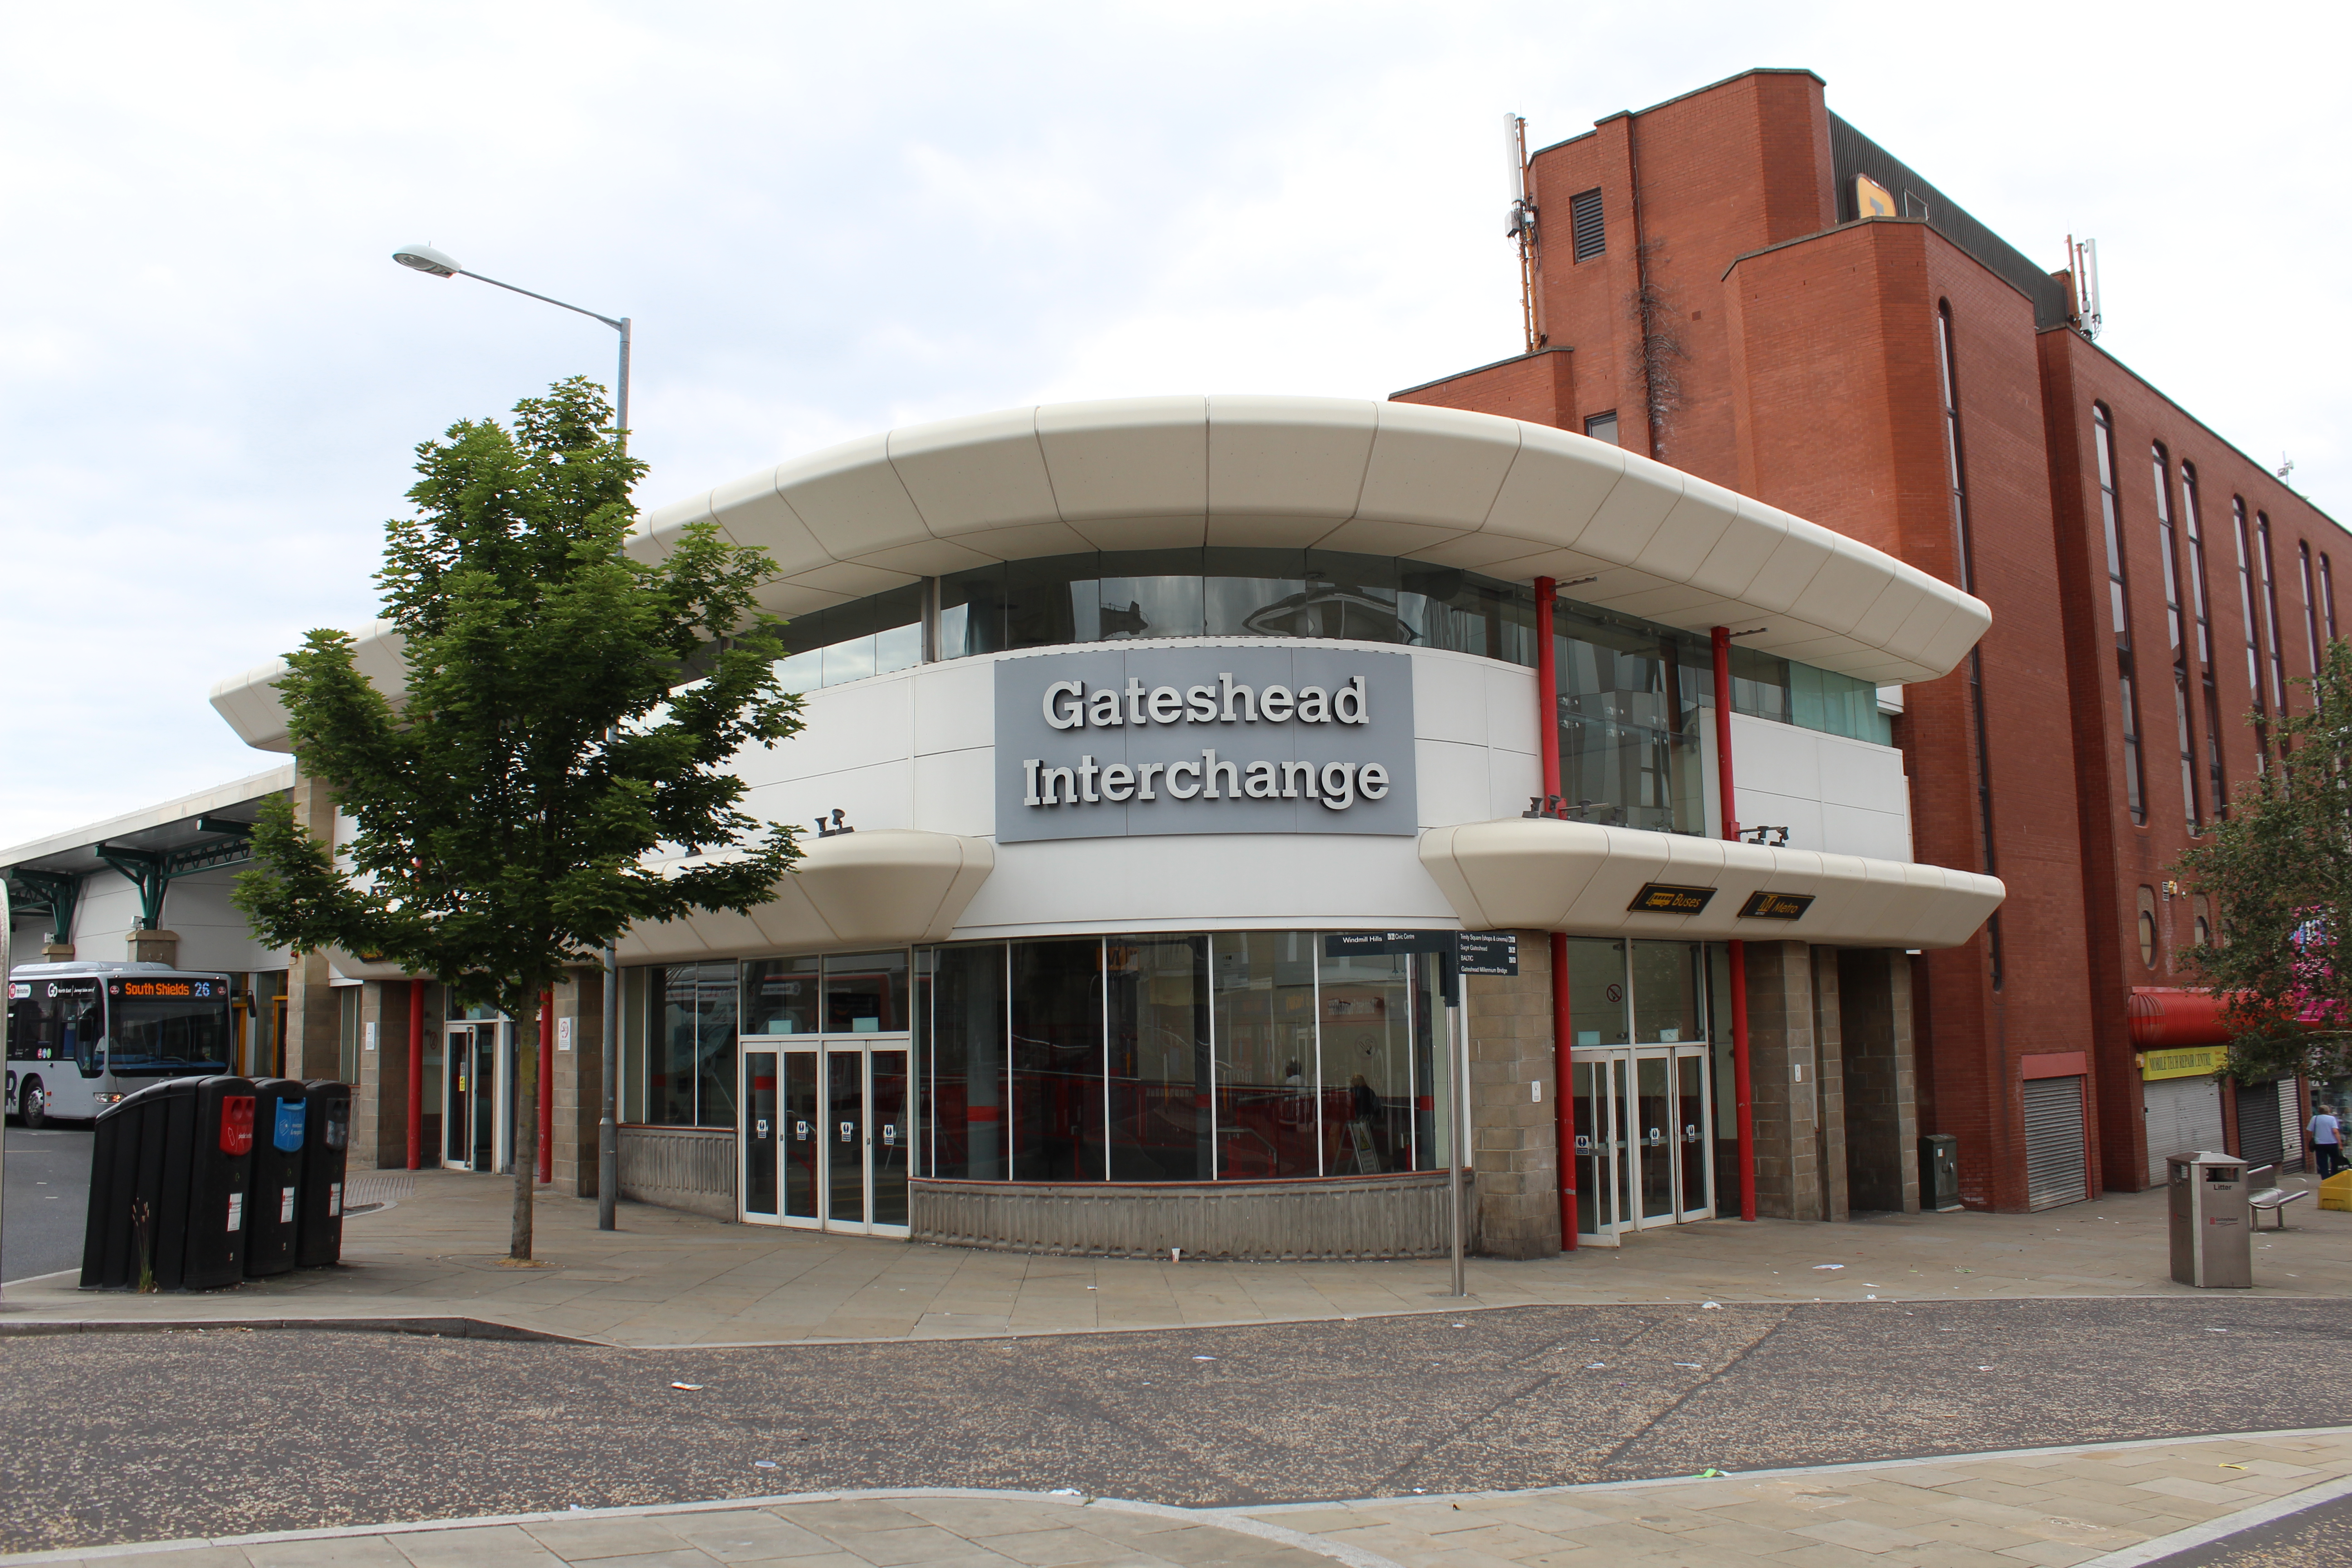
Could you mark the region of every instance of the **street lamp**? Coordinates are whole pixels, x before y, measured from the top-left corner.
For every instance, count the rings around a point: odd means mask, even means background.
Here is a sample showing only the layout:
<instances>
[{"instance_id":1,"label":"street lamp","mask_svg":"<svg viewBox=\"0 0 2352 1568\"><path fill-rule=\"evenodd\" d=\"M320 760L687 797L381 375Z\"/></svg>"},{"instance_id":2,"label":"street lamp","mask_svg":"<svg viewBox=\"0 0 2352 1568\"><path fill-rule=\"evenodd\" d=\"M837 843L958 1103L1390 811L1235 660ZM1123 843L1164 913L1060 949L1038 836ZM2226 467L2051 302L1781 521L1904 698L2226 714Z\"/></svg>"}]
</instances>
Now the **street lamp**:
<instances>
[{"instance_id":1,"label":"street lamp","mask_svg":"<svg viewBox=\"0 0 2352 1568\"><path fill-rule=\"evenodd\" d=\"M617 951L610 945L604 951L601 1070L602 1106L599 1131L598 1190L599 1230L617 1229L618 1143L617 1134L618 1019ZM392 256L402 266L436 278L467 277L593 318L614 329L620 336L615 413L617 447L625 458L628 424L628 389L632 335L630 318L615 319L466 269L451 257L425 243L400 247ZM542 1096L550 1093L550 1065L542 1059L539 1074Z\"/></svg>"},{"instance_id":2,"label":"street lamp","mask_svg":"<svg viewBox=\"0 0 2352 1568\"><path fill-rule=\"evenodd\" d=\"M448 255L429 245L418 244L399 247L392 258L403 266L435 278L467 277L595 319L618 331L620 341L615 414L619 448L625 456L626 444L632 325L630 318L616 319L467 270Z\"/></svg>"}]
</instances>

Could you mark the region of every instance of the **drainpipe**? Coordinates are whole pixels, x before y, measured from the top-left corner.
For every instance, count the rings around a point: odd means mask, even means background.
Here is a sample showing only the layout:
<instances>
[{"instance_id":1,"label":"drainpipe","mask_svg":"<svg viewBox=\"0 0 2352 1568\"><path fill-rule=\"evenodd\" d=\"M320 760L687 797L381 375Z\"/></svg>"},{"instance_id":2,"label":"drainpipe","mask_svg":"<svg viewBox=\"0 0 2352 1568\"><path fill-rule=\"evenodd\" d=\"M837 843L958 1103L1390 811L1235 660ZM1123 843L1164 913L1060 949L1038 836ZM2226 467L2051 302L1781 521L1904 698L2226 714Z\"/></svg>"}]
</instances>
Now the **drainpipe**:
<instances>
[{"instance_id":1,"label":"drainpipe","mask_svg":"<svg viewBox=\"0 0 2352 1568\"><path fill-rule=\"evenodd\" d=\"M409 987L406 1129L406 1168L411 1171L419 1170L421 1163L423 1070L422 1063L426 983L423 979L412 979Z\"/></svg>"},{"instance_id":2,"label":"drainpipe","mask_svg":"<svg viewBox=\"0 0 2352 1568\"><path fill-rule=\"evenodd\" d=\"M553 1096L552 1092L553 994L551 990L541 993L540 1006L537 1084L537 1122L536 1180L542 1184L552 1184Z\"/></svg>"},{"instance_id":3,"label":"drainpipe","mask_svg":"<svg viewBox=\"0 0 2352 1568\"><path fill-rule=\"evenodd\" d=\"M1755 1162L1744 942L1734 939L1727 945L1734 1050L1733 1054L1741 1219L1752 1222L1757 1217ZM1726 840L1738 841L1731 722L1730 632L1719 625L1712 629L1716 730L1721 837Z\"/></svg>"},{"instance_id":4,"label":"drainpipe","mask_svg":"<svg viewBox=\"0 0 2352 1568\"><path fill-rule=\"evenodd\" d=\"M1559 1178L1561 1243L1563 1252L1577 1249L1577 1199L1574 1147L1571 1049L1573 1041L1566 934L1557 931L1549 933L1551 1003L1555 1047L1555 1091L1557 1163ZM1545 799L1559 795L1561 785L1558 743L1558 679L1554 627L1557 580L1541 576L1535 581L1538 657L1538 718L1537 742Z\"/></svg>"}]
</instances>

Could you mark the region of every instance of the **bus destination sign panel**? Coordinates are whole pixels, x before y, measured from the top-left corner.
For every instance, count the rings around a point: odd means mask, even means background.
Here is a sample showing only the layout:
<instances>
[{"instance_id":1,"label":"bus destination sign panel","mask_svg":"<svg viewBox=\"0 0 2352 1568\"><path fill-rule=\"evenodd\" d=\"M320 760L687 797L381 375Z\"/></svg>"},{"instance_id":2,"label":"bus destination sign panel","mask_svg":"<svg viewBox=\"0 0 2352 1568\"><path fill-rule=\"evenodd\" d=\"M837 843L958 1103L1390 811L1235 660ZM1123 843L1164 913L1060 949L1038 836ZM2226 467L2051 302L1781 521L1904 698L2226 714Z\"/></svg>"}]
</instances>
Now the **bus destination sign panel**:
<instances>
[{"instance_id":1,"label":"bus destination sign panel","mask_svg":"<svg viewBox=\"0 0 2352 1568\"><path fill-rule=\"evenodd\" d=\"M1704 911L1717 890L1711 888L1684 886L1653 882L1643 885L1628 907L1628 912L1655 912L1694 916Z\"/></svg>"},{"instance_id":2,"label":"bus destination sign panel","mask_svg":"<svg viewBox=\"0 0 2352 1568\"><path fill-rule=\"evenodd\" d=\"M1740 918L1793 921L1802 918L1814 900L1814 895L1797 895L1759 890L1749 896L1739 910Z\"/></svg>"},{"instance_id":3,"label":"bus destination sign panel","mask_svg":"<svg viewBox=\"0 0 2352 1568\"><path fill-rule=\"evenodd\" d=\"M116 982L109 987L112 994L130 997L170 998L208 998L227 994L225 983L207 979L172 978L124 980Z\"/></svg>"}]
</instances>

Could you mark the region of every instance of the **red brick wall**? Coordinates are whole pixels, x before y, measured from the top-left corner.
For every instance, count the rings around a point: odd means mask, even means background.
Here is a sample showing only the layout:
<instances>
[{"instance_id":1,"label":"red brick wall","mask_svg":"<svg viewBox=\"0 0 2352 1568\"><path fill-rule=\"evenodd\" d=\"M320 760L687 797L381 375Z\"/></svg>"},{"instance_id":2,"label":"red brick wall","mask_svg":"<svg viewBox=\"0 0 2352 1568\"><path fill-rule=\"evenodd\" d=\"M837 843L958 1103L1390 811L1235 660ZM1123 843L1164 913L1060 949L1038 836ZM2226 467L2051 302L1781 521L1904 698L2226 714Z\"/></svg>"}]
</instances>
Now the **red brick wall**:
<instances>
[{"instance_id":1,"label":"red brick wall","mask_svg":"<svg viewBox=\"0 0 2352 1568\"><path fill-rule=\"evenodd\" d=\"M1582 421L1574 416L1575 394L1572 351L1563 347L1540 351L1393 395L1392 401L1465 409L1582 432Z\"/></svg>"},{"instance_id":2,"label":"red brick wall","mask_svg":"<svg viewBox=\"0 0 2352 1568\"><path fill-rule=\"evenodd\" d=\"M2186 900L2159 901L2158 959L2150 968L2137 955L2136 890L2160 888L2187 846L2149 445L2166 444L2176 487L2182 460L2198 469L2229 785L2242 788L2255 770L2230 499L2269 515L2287 672L2309 674L2295 545L2305 542L2352 573L2352 537L2075 332L2036 332L2030 302L1922 222L1885 219L1832 228L1835 209L1822 84L1802 72L1755 72L1599 127L1538 153L1532 170L1545 229L1541 314L1551 345L1574 345L1575 376L1551 380L1552 422L1577 429L1591 413L1617 409L1624 444L1810 519L1958 582L1935 330L1940 305L1952 309L1974 571L1971 585L1995 616L1981 649L1996 869L2007 883L2001 985L1993 986L1988 937L1915 961L1922 1129L1959 1135L1963 1194L1972 1205L2025 1206L2020 1056L2089 1049L2093 1167L2109 1188L2146 1185L2145 1127L2124 1008L2131 985L2194 983L2180 956L2192 928ZM1911 777L1916 856L1924 862L1981 868L1976 742L1962 669L1910 688L1895 733ZM2147 825L2133 826L2125 805L2119 705L2089 420L2095 400L2113 413L2147 776ZM1665 300L1682 397L1654 433L1644 422L1632 177L1638 166L1646 270ZM1507 412L1544 400L1534 362L1519 359L1411 393L1412 400ZM1569 197L1601 189L1608 253L1573 262ZM2195 731L2203 784L2202 712Z\"/></svg>"}]
</instances>

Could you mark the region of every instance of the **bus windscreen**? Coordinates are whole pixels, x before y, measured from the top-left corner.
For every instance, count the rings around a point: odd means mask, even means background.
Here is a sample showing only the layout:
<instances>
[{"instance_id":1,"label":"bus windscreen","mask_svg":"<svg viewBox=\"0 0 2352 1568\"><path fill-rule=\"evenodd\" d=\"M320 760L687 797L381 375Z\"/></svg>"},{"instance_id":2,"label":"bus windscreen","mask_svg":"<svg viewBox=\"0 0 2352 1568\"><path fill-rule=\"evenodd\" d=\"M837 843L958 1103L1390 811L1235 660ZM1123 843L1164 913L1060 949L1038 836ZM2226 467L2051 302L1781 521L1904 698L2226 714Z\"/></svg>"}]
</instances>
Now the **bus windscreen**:
<instances>
[{"instance_id":1,"label":"bus windscreen","mask_svg":"<svg viewBox=\"0 0 2352 1568\"><path fill-rule=\"evenodd\" d=\"M230 1069L231 1029L228 986L217 979L166 977L116 980L109 983L110 1041L108 1067L118 1076L178 1076L194 1072L223 1073Z\"/></svg>"}]
</instances>

